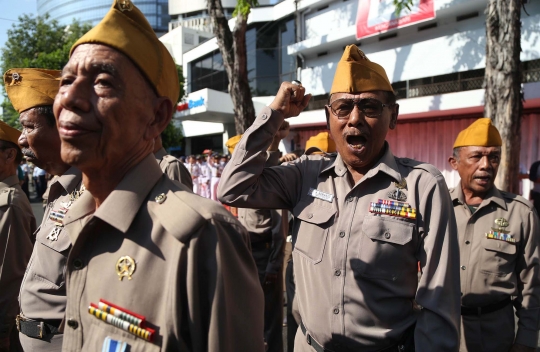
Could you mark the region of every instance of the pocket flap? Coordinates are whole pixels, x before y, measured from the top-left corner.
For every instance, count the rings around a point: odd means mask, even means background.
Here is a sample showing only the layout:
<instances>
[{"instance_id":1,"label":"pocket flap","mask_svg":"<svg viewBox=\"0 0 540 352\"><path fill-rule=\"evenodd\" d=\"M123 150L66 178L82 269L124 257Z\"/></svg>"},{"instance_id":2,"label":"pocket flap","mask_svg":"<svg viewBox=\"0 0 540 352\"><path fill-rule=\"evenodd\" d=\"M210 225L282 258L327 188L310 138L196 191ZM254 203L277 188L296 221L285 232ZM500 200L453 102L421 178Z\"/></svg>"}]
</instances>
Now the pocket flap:
<instances>
[{"instance_id":1,"label":"pocket flap","mask_svg":"<svg viewBox=\"0 0 540 352\"><path fill-rule=\"evenodd\" d=\"M63 227L59 232L57 240L53 241L46 238L51 232L55 226L51 226L48 224L45 226L41 226L42 233L38 233L36 237L36 241L51 249L57 252L62 252L70 248L71 244L71 240L68 235L67 231Z\"/></svg>"},{"instance_id":2,"label":"pocket flap","mask_svg":"<svg viewBox=\"0 0 540 352\"><path fill-rule=\"evenodd\" d=\"M326 207L319 205L314 202L304 202L306 201L298 203L294 208L293 211L294 216L305 222L320 225L325 223L329 221L336 212L336 210L330 207Z\"/></svg>"},{"instance_id":3,"label":"pocket flap","mask_svg":"<svg viewBox=\"0 0 540 352\"><path fill-rule=\"evenodd\" d=\"M366 215L363 222L362 229L366 236L374 240L403 245L411 241L414 228L414 223L409 223L387 217L368 215Z\"/></svg>"},{"instance_id":4,"label":"pocket flap","mask_svg":"<svg viewBox=\"0 0 540 352\"><path fill-rule=\"evenodd\" d=\"M500 252L512 255L516 253L516 244L506 242L506 241L491 239L487 239L486 237L484 248L487 250Z\"/></svg>"}]
</instances>

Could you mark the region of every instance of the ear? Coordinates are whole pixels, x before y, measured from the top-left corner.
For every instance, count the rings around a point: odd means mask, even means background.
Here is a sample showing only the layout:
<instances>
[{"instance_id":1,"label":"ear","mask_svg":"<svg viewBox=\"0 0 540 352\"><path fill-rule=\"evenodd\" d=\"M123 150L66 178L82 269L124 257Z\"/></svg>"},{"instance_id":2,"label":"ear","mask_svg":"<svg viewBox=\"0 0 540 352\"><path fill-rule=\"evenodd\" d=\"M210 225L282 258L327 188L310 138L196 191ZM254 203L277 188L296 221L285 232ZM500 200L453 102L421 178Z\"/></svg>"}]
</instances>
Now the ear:
<instances>
[{"instance_id":1,"label":"ear","mask_svg":"<svg viewBox=\"0 0 540 352\"><path fill-rule=\"evenodd\" d=\"M325 107L326 121L327 125L327 129L330 130L330 125L329 121L330 115L330 108L327 104Z\"/></svg>"},{"instance_id":2,"label":"ear","mask_svg":"<svg viewBox=\"0 0 540 352\"><path fill-rule=\"evenodd\" d=\"M170 99L166 97L156 97L154 103L154 119L150 123L148 127L145 132L144 137L147 140L153 140L160 135L163 130L167 127L172 118L173 110L173 105Z\"/></svg>"},{"instance_id":3,"label":"ear","mask_svg":"<svg viewBox=\"0 0 540 352\"><path fill-rule=\"evenodd\" d=\"M389 128L393 130L396 126L399 113L399 104L396 103L393 107L392 112L391 120L390 123Z\"/></svg>"},{"instance_id":4,"label":"ear","mask_svg":"<svg viewBox=\"0 0 540 352\"><path fill-rule=\"evenodd\" d=\"M457 170L458 168L458 161L453 155L449 157L448 161L452 168L452 169Z\"/></svg>"},{"instance_id":5,"label":"ear","mask_svg":"<svg viewBox=\"0 0 540 352\"><path fill-rule=\"evenodd\" d=\"M5 156L6 154L6 162L15 164L15 160L17 155L17 150L14 148L7 148L6 151ZM16 165L18 165L17 163Z\"/></svg>"}]
</instances>

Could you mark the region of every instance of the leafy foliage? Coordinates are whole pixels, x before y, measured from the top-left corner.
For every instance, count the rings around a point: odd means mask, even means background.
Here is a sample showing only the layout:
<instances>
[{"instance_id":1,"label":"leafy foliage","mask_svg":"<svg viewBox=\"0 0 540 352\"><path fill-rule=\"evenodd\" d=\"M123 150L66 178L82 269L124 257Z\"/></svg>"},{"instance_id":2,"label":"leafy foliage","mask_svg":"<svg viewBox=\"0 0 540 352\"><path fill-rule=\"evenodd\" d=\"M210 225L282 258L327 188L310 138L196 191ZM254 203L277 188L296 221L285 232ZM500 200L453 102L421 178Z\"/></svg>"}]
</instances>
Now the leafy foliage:
<instances>
[{"instance_id":1,"label":"leafy foliage","mask_svg":"<svg viewBox=\"0 0 540 352\"><path fill-rule=\"evenodd\" d=\"M164 131L161 133L162 143L164 148L168 150L171 147L175 147L180 145L182 141L183 137L183 135L181 129L175 126L173 121L171 121Z\"/></svg>"},{"instance_id":2,"label":"leafy foliage","mask_svg":"<svg viewBox=\"0 0 540 352\"><path fill-rule=\"evenodd\" d=\"M237 0L237 5L233 13L233 16L237 16L240 12L243 16L247 17L249 14L251 10L251 8L255 7L259 5L258 0Z\"/></svg>"},{"instance_id":3,"label":"leafy foliage","mask_svg":"<svg viewBox=\"0 0 540 352\"><path fill-rule=\"evenodd\" d=\"M411 11L412 1L413 0L394 0L395 12L398 17L403 10L403 9L407 9L407 10Z\"/></svg>"},{"instance_id":4,"label":"leafy foliage","mask_svg":"<svg viewBox=\"0 0 540 352\"><path fill-rule=\"evenodd\" d=\"M69 59L69 52L74 42L92 28L89 23L81 23L75 20L69 26L62 26L55 20L50 20L48 15L35 17L28 15L21 15L17 23L13 24L12 29L8 30L8 39L1 51L1 68L3 73L11 68L31 68L62 69ZM2 104L3 113L2 120L16 128L20 127L17 113L13 108L2 85L4 100Z\"/></svg>"}]
</instances>

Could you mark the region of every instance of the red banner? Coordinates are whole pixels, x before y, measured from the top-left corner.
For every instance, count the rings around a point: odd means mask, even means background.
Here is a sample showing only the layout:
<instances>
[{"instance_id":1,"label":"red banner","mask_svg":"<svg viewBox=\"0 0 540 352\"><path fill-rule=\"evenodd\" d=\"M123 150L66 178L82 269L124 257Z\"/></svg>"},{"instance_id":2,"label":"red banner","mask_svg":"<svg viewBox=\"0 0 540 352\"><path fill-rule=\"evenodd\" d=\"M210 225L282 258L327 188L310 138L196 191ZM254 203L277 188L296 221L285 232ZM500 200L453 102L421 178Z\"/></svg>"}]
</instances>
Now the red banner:
<instances>
[{"instance_id":1,"label":"red banner","mask_svg":"<svg viewBox=\"0 0 540 352\"><path fill-rule=\"evenodd\" d=\"M359 0L356 24L357 30L356 36L357 40L388 31L388 30L403 27L425 21L435 19L434 0L412 0L411 10L404 8L398 18L396 15L393 0Z\"/></svg>"}]
</instances>

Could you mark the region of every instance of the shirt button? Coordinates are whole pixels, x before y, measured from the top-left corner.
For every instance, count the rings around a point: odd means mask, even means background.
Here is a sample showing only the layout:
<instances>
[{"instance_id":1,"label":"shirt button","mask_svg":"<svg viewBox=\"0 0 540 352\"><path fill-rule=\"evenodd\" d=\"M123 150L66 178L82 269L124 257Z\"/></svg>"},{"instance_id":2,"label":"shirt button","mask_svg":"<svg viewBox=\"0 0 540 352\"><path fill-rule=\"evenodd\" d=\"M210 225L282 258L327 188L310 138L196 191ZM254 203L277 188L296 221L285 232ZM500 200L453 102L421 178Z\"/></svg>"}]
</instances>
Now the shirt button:
<instances>
[{"instance_id":1,"label":"shirt button","mask_svg":"<svg viewBox=\"0 0 540 352\"><path fill-rule=\"evenodd\" d=\"M470 243L470 241L465 241L465 244L469 245Z\"/></svg>"},{"instance_id":2,"label":"shirt button","mask_svg":"<svg viewBox=\"0 0 540 352\"><path fill-rule=\"evenodd\" d=\"M78 258L73 260L73 267L75 270L79 270L83 268L83 261L80 259Z\"/></svg>"},{"instance_id":3,"label":"shirt button","mask_svg":"<svg viewBox=\"0 0 540 352\"><path fill-rule=\"evenodd\" d=\"M386 232L384 235L384 236L386 239L390 239L391 235L389 232Z\"/></svg>"},{"instance_id":4,"label":"shirt button","mask_svg":"<svg viewBox=\"0 0 540 352\"><path fill-rule=\"evenodd\" d=\"M336 270L335 271L335 276L340 276L341 275L341 271L338 269Z\"/></svg>"},{"instance_id":5,"label":"shirt button","mask_svg":"<svg viewBox=\"0 0 540 352\"><path fill-rule=\"evenodd\" d=\"M466 266L462 265L461 268L462 270L466 270Z\"/></svg>"},{"instance_id":6,"label":"shirt button","mask_svg":"<svg viewBox=\"0 0 540 352\"><path fill-rule=\"evenodd\" d=\"M67 321L67 325L72 328L75 329L77 329L79 325L77 321L72 319L70 319Z\"/></svg>"},{"instance_id":7,"label":"shirt button","mask_svg":"<svg viewBox=\"0 0 540 352\"><path fill-rule=\"evenodd\" d=\"M345 232L341 231L339 234L339 238L340 236L341 238L345 237Z\"/></svg>"},{"instance_id":8,"label":"shirt button","mask_svg":"<svg viewBox=\"0 0 540 352\"><path fill-rule=\"evenodd\" d=\"M313 214L311 213L309 213L307 217L310 219L313 218Z\"/></svg>"},{"instance_id":9,"label":"shirt button","mask_svg":"<svg viewBox=\"0 0 540 352\"><path fill-rule=\"evenodd\" d=\"M260 117L264 120L267 119L268 116L265 114L264 114Z\"/></svg>"},{"instance_id":10,"label":"shirt button","mask_svg":"<svg viewBox=\"0 0 540 352\"><path fill-rule=\"evenodd\" d=\"M336 307L333 311L334 314L339 314L339 309L337 308Z\"/></svg>"}]
</instances>

